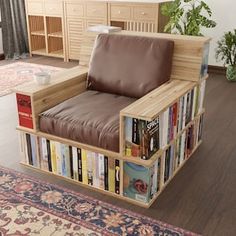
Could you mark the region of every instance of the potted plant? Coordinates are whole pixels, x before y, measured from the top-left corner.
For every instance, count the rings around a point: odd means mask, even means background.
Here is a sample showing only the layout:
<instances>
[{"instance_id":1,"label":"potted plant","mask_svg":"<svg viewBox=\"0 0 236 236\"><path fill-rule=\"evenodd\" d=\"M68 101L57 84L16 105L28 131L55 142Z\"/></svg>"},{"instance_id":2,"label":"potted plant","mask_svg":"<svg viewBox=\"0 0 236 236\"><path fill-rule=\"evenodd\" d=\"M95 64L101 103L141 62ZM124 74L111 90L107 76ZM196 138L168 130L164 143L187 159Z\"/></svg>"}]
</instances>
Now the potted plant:
<instances>
[{"instance_id":1,"label":"potted plant","mask_svg":"<svg viewBox=\"0 0 236 236\"><path fill-rule=\"evenodd\" d=\"M169 2L163 5L161 9L162 14L169 17L169 21L165 27L163 32L179 33L177 34L188 35L202 36L201 27L212 28L216 26L216 22L210 19L212 12L208 5L204 1L196 0L174 0L173 2Z\"/></svg>"},{"instance_id":2,"label":"potted plant","mask_svg":"<svg viewBox=\"0 0 236 236\"><path fill-rule=\"evenodd\" d=\"M231 33L231 31L224 33L224 34L221 39L217 42L216 54L215 55L217 60L223 61L225 67L227 64L226 77L229 81L236 81L236 29L234 29Z\"/></svg>"}]
</instances>

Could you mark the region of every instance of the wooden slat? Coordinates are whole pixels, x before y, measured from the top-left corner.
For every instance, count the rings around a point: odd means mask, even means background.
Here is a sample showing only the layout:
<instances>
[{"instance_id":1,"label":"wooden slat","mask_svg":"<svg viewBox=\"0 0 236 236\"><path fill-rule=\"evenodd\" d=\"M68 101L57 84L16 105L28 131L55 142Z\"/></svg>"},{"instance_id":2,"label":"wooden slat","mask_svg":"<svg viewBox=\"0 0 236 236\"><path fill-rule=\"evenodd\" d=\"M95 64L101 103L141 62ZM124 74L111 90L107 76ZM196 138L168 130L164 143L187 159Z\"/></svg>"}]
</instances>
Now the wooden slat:
<instances>
[{"instance_id":1,"label":"wooden slat","mask_svg":"<svg viewBox=\"0 0 236 236\"><path fill-rule=\"evenodd\" d=\"M169 82L154 90L145 96L131 104L125 108L120 112L120 115L125 116L151 121L156 118L159 114L161 112L166 108L175 102L178 98L182 96L190 90L195 86L198 84L190 81L173 80Z\"/></svg>"}]
</instances>

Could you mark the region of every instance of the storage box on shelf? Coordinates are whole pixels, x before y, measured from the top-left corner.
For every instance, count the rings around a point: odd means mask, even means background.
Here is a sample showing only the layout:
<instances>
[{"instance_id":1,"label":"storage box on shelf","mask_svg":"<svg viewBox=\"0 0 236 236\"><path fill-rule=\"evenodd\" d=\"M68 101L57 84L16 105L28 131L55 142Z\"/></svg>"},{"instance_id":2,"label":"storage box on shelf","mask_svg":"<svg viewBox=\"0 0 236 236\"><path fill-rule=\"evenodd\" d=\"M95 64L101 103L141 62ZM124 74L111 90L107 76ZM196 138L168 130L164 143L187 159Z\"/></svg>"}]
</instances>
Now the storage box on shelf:
<instances>
[{"instance_id":1,"label":"storage box on shelf","mask_svg":"<svg viewBox=\"0 0 236 236\"><path fill-rule=\"evenodd\" d=\"M88 68L84 66L56 73L51 80L51 84L42 86L31 83L16 88L19 119L19 124L18 128L21 146L22 163L39 171L43 171L64 179L144 207L149 207L195 151L201 143L202 129L204 109L203 104L207 76L206 72L207 64L207 51L209 39L173 35L155 34L149 33L146 37L171 37L175 42L175 47L173 60L171 80L129 105L120 112L120 152L115 152L53 135L41 132L38 127L39 114L63 101L86 91L86 80ZM143 33L122 32L115 34L130 34L143 35ZM179 71L184 68L182 74L181 81Z\"/></svg>"}]
</instances>

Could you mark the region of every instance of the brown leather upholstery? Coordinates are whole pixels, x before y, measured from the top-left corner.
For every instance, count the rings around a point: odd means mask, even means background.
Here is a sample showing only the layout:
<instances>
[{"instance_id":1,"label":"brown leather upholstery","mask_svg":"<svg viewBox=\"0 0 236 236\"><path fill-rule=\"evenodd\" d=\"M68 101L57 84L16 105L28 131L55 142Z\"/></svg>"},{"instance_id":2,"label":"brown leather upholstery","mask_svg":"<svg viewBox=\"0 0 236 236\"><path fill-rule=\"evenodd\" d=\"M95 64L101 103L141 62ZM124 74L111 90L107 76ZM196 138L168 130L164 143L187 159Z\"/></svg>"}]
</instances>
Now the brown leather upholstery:
<instances>
[{"instance_id":1,"label":"brown leather upholstery","mask_svg":"<svg viewBox=\"0 0 236 236\"><path fill-rule=\"evenodd\" d=\"M87 91L72 98L40 114L40 130L53 135L70 139L87 144L99 147L113 151L119 152L119 111L128 105L135 101L135 99L122 96L94 91Z\"/></svg>"},{"instance_id":2,"label":"brown leather upholstery","mask_svg":"<svg viewBox=\"0 0 236 236\"><path fill-rule=\"evenodd\" d=\"M156 88L170 79L174 42L170 40L164 39L144 37L120 35L101 34L97 37L91 58L88 76L88 89L131 97L139 98Z\"/></svg>"}]
</instances>

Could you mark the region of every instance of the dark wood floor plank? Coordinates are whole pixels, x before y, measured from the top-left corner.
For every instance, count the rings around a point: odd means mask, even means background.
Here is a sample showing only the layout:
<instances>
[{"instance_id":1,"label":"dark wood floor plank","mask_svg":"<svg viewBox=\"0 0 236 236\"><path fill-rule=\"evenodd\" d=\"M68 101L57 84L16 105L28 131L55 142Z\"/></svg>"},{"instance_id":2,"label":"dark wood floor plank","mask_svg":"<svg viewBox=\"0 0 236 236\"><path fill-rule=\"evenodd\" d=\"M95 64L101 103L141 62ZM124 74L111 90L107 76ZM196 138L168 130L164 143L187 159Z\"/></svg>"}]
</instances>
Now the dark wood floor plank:
<instances>
[{"instance_id":1,"label":"dark wood floor plank","mask_svg":"<svg viewBox=\"0 0 236 236\"><path fill-rule=\"evenodd\" d=\"M236 83L231 83L225 80L225 75L210 75L210 79L207 81L206 98L205 104L206 110L204 121L204 128L203 143L193 156L186 164L152 206L150 209L144 209L96 192L84 188L53 177L35 172L19 165L18 144L15 128L17 121L14 95L5 96L0 98L0 165L6 166L45 180L49 181L110 203L151 217L204 235L215 236L236 236ZM77 62L67 63L55 59L38 57L34 57L27 62L59 66L67 68L77 65Z\"/></svg>"}]
</instances>

